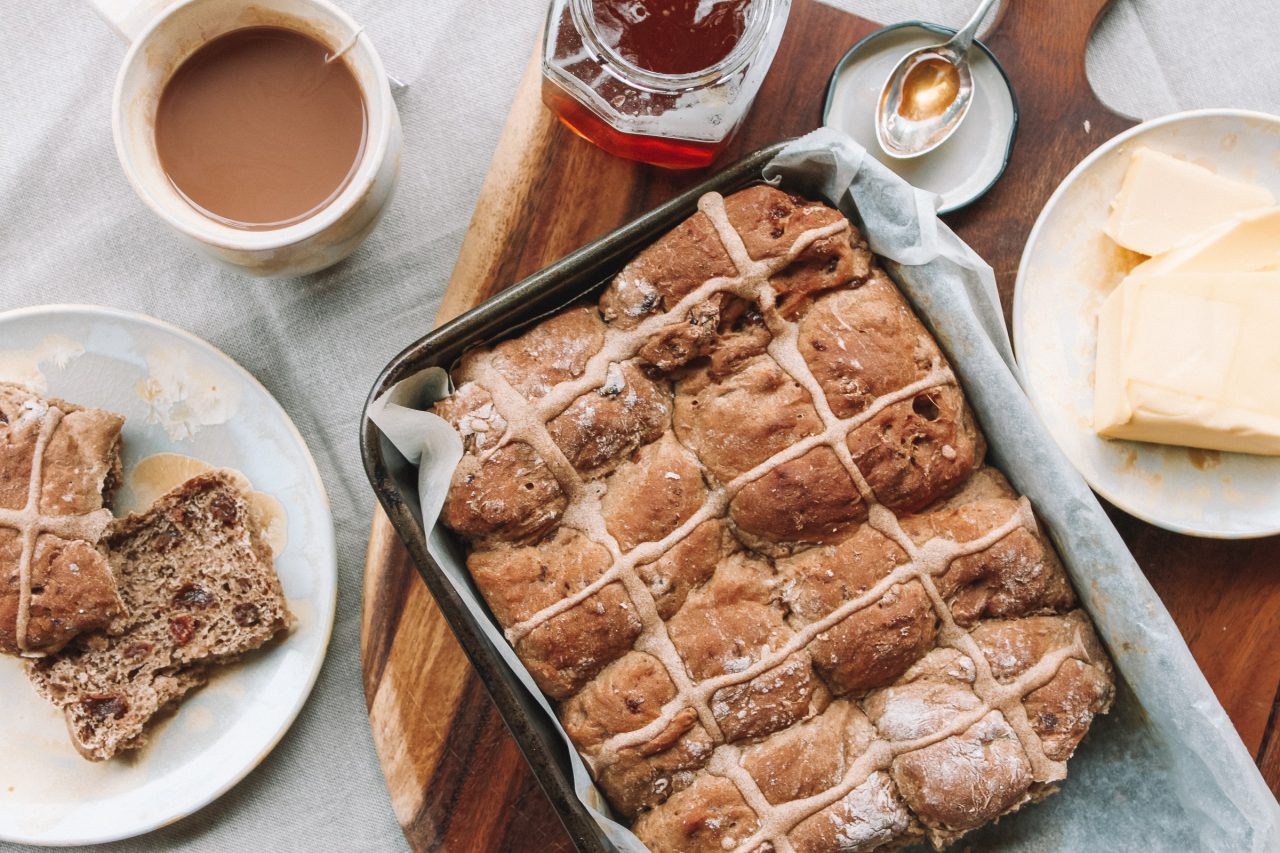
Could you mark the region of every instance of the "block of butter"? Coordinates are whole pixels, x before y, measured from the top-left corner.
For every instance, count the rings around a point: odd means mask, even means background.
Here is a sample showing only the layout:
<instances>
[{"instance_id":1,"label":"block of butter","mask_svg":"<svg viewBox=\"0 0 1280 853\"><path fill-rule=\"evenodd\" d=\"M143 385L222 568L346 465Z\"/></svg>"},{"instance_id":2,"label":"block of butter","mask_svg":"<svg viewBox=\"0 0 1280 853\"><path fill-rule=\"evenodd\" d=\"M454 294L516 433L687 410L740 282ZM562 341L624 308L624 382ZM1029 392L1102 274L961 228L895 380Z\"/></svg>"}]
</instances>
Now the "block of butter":
<instances>
[{"instance_id":1,"label":"block of butter","mask_svg":"<svg viewBox=\"0 0 1280 853\"><path fill-rule=\"evenodd\" d=\"M1133 154L1119 192L1112 203L1112 209L1105 231L1119 245L1144 255L1155 255L1168 251L1188 239L1246 212L1275 205L1275 198L1266 188L1222 177L1200 166L1148 148L1139 148Z\"/></svg>"},{"instance_id":2,"label":"block of butter","mask_svg":"<svg viewBox=\"0 0 1280 853\"><path fill-rule=\"evenodd\" d=\"M1248 213L1221 224L1170 251L1142 262L1131 271L1130 276L1149 276L1172 273L1280 270L1280 207L1272 207Z\"/></svg>"},{"instance_id":3,"label":"block of butter","mask_svg":"<svg viewBox=\"0 0 1280 853\"><path fill-rule=\"evenodd\" d=\"M1094 428L1102 436L1245 453L1280 455L1280 272L1169 272L1144 275L1134 272L1107 299L1100 314L1096 372Z\"/></svg>"}]
</instances>

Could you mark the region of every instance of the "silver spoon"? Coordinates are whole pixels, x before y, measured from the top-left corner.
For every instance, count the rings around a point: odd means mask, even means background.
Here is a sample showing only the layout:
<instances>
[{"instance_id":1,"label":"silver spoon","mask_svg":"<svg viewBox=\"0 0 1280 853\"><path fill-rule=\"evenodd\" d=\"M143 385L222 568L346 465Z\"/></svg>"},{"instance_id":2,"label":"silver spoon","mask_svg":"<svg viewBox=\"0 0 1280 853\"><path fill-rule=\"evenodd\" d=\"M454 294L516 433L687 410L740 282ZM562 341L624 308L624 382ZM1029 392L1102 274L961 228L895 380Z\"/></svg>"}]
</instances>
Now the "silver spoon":
<instances>
[{"instance_id":1,"label":"silver spoon","mask_svg":"<svg viewBox=\"0 0 1280 853\"><path fill-rule=\"evenodd\" d=\"M947 43L917 49L906 55L891 72L882 91L877 109L876 124L877 138L884 152L895 158L906 159L924 154L940 145L957 129L972 103L974 83L967 54L979 26L995 0L983 0L968 21Z\"/></svg>"}]
</instances>

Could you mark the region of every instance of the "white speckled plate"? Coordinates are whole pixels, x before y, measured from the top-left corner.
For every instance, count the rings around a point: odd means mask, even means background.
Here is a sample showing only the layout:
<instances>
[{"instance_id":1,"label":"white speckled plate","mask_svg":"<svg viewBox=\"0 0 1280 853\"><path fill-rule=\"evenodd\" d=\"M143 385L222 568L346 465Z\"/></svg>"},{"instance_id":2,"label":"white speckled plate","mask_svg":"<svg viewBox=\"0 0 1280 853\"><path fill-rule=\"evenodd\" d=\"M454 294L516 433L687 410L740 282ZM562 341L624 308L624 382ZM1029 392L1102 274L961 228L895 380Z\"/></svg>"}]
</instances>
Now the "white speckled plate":
<instances>
[{"instance_id":1,"label":"white speckled plate","mask_svg":"<svg viewBox=\"0 0 1280 853\"><path fill-rule=\"evenodd\" d=\"M1063 451L1097 492L1118 507L1149 522L1177 532L1219 538L1249 538L1280 533L1280 458L1195 450L1145 443L1099 439L1091 428L1098 310L1105 298L1141 257L1118 247L1102 232L1112 199L1117 192L1134 148L1145 146L1203 165L1221 174L1261 184L1280 197L1280 117L1238 110L1201 110L1170 115L1140 125L1113 138L1083 160L1051 196L1031 232L1022 257L1014 295L1013 338L1030 397Z\"/></svg>"},{"instance_id":2,"label":"white speckled plate","mask_svg":"<svg viewBox=\"0 0 1280 853\"><path fill-rule=\"evenodd\" d=\"M149 745L134 755L96 764L81 758L69 742L61 714L34 694L15 658L0 659L0 840L47 845L91 844L135 836L189 815L229 789L261 761L288 729L311 691L328 647L336 599L336 561L332 521L322 482L303 439L279 404L250 374L212 346L176 328L141 315L88 306L45 306L0 314L0 379L20 374L47 386L48 394L125 414L124 457L126 477L137 460L167 450L244 472L256 488L276 497L287 511L287 544L275 563L297 624L286 638L218 674L155 729ZM216 388L217 405L172 408L166 423L147 422L153 407L144 400L141 384L158 377L163 381L193 380ZM129 501L127 489L116 503Z\"/></svg>"}]
</instances>

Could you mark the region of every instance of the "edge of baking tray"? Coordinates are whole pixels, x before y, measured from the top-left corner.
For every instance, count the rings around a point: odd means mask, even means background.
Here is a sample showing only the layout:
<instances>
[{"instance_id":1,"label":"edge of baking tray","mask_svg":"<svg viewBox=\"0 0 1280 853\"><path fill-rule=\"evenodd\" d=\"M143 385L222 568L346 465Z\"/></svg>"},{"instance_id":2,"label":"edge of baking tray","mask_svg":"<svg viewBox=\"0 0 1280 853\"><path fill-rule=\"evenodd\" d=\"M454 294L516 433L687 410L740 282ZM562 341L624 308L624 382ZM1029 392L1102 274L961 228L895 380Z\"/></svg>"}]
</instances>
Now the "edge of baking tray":
<instances>
[{"instance_id":1,"label":"edge of baking tray","mask_svg":"<svg viewBox=\"0 0 1280 853\"><path fill-rule=\"evenodd\" d=\"M413 474L367 416L361 418L360 441L366 474L380 502L442 612L579 851L606 853L615 849L574 793L567 749L528 691L506 666L436 562L429 556ZM632 255L695 212L698 198L708 191L731 192L762 180L762 168L784 148L785 141L758 150L669 201L530 276L415 341L389 362L371 388L365 407L400 380L432 365L448 368L469 348L509 334L528 322L584 296L606 282Z\"/></svg>"}]
</instances>

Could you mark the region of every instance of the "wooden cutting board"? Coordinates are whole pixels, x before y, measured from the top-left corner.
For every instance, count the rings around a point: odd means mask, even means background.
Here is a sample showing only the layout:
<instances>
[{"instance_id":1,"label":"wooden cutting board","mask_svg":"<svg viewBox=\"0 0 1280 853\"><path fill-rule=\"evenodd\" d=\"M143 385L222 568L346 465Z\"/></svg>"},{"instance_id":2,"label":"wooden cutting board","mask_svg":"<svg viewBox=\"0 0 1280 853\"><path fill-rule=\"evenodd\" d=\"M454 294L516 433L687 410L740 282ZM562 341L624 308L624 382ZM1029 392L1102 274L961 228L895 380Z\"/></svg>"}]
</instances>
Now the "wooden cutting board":
<instances>
[{"instance_id":1,"label":"wooden cutting board","mask_svg":"<svg viewBox=\"0 0 1280 853\"><path fill-rule=\"evenodd\" d=\"M570 842L383 513L373 520L365 574L362 650L364 683L372 730L398 819L415 851L570 850ZM702 179L704 172L667 173L610 157L561 127L540 103L538 55L536 49L516 96L436 322L443 322ZM1134 122L1111 113L1093 95L1084 68L1085 43L1107 0L1052 3L1036 0L1006 0L1007 11L987 43L1004 65L1015 87L1022 118L1007 174L982 200L946 219L994 267L1007 313L1024 239L1053 188L1086 153ZM1280 738L1272 737L1280 683L1280 538L1242 542L1199 540L1168 533L1111 509L1113 519L1182 630L1190 648L1274 790L1280 790ZM845 51L877 25L810 0L793 0L791 17L773 68L746 123L721 163L818 126L829 74Z\"/></svg>"}]
</instances>

